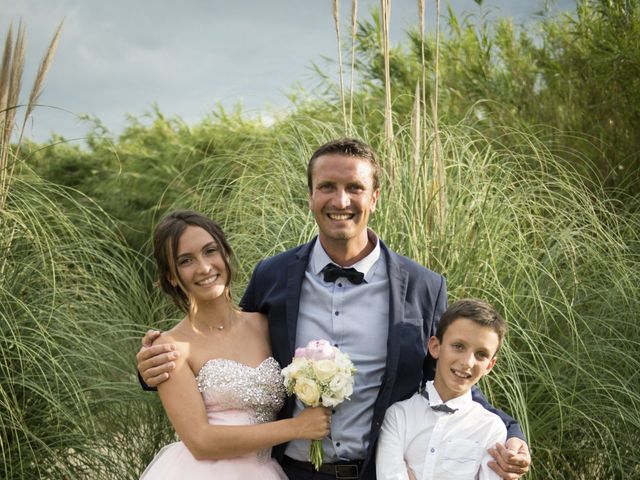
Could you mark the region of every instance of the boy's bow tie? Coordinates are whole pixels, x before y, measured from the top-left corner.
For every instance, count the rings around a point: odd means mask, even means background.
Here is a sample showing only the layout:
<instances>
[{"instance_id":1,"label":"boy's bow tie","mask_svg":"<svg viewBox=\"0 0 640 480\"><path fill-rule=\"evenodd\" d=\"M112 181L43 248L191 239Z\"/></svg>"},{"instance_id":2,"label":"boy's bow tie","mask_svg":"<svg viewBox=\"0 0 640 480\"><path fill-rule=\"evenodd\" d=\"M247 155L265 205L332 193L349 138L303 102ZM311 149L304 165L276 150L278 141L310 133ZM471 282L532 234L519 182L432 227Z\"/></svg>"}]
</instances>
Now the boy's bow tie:
<instances>
[{"instance_id":1,"label":"boy's bow tie","mask_svg":"<svg viewBox=\"0 0 640 480\"><path fill-rule=\"evenodd\" d=\"M459 409L452 408L445 404L446 403L440 403L442 404L432 405L430 403L430 408L435 411L443 412L451 414L456 412ZM423 397L429 401L428 393L426 389L427 388L425 388L422 393Z\"/></svg>"}]
</instances>

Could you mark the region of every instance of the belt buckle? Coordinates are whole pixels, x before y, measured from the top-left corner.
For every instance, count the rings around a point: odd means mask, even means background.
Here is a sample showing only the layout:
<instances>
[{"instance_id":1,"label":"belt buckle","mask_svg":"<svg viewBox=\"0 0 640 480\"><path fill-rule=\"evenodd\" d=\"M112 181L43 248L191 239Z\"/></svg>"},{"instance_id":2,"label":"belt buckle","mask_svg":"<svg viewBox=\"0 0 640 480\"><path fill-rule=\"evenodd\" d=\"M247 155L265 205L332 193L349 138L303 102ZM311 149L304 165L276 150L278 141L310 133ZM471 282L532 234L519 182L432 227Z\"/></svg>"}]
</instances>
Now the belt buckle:
<instances>
[{"instance_id":1,"label":"belt buckle","mask_svg":"<svg viewBox=\"0 0 640 480\"><path fill-rule=\"evenodd\" d=\"M358 480L359 476L358 477L359 472L358 465L354 464L350 465L335 465L335 478L343 480Z\"/></svg>"}]
</instances>

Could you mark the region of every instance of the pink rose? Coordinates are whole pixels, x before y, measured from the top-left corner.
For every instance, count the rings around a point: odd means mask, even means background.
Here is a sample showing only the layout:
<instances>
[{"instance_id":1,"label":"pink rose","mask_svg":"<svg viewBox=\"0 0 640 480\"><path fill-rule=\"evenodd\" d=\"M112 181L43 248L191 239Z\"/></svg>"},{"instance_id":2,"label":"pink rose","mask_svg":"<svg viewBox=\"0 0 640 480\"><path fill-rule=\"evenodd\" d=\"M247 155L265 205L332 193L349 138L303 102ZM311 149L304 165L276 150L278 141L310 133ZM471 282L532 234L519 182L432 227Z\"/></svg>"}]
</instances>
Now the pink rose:
<instances>
[{"instance_id":1,"label":"pink rose","mask_svg":"<svg viewBox=\"0 0 640 480\"><path fill-rule=\"evenodd\" d=\"M298 347L300 348L296 348L294 356L296 358L310 358L310 356L307 351L307 349L303 347Z\"/></svg>"},{"instance_id":2,"label":"pink rose","mask_svg":"<svg viewBox=\"0 0 640 480\"><path fill-rule=\"evenodd\" d=\"M306 357L314 360L318 360L333 359L335 356L335 352L333 347L328 341L324 340L312 340L307 344L306 349Z\"/></svg>"}]
</instances>

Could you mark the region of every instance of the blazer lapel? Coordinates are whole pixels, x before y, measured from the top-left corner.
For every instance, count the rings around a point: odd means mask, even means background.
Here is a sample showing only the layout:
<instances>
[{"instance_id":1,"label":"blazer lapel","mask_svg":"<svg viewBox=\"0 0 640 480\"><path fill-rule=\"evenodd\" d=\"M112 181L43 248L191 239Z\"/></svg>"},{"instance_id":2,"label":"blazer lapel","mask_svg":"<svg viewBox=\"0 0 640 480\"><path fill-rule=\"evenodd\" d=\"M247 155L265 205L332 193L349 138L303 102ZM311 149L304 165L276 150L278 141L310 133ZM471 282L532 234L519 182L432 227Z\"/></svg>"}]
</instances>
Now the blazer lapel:
<instances>
[{"instance_id":1,"label":"blazer lapel","mask_svg":"<svg viewBox=\"0 0 640 480\"><path fill-rule=\"evenodd\" d=\"M385 370L385 375L395 382L398 362L401 349L401 325L404 318L405 301L408 279L408 274L400 269L399 265L392 256L392 253L387 250L388 263L387 264L389 279L390 300L389 309L389 326L387 348L387 356Z\"/></svg>"},{"instance_id":2,"label":"blazer lapel","mask_svg":"<svg viewBox=\"0 0 640 480\"><path fill-rule=\"evenodd\" d=\"M295 351L295 343L300 300L302 283L303 281L311 250L315 243L315 239L310 242L302 246L291 259L287 267L286 307L286 314L287 330L289 346L289 362L292 359Z\"/></svg>"},{"instance_id":3,"label":"blazer lapel","mask_svg":"<svg viewBox=\"0 0 640 480\"><path fill-rule=\"evenodd\" d=\"M384 375L379 393L375 403L368 455L365 464L369 463L372 459L373 449L385 412L390 403L391 396L397 377L398 360L402 347L401 343L402 337L401 333L408 278L408 273L401 269L394 255L381 241L381 247L387 258L387 271L389 278L389 327L387 345L387 355Z\"/></svg>"},{"instance_id":4,"label":"blazer lapel","mask_svg":"<svg viewBox=\"0 0 640 480\"><path fill-rule=\"evenodd\" d=\"M383 384L379 397L386 397L391 391L397 376L397 369L399 356L402 348L401 341L401 325L404 318L405 301L408 279L408 273L402 270L393 253L381 241L381 246L386 254L387 262L387 271L389 279L389 325L387 347L387 354ZM384 404L384 410L389 405Z\"/></svg>"}]
</instances>

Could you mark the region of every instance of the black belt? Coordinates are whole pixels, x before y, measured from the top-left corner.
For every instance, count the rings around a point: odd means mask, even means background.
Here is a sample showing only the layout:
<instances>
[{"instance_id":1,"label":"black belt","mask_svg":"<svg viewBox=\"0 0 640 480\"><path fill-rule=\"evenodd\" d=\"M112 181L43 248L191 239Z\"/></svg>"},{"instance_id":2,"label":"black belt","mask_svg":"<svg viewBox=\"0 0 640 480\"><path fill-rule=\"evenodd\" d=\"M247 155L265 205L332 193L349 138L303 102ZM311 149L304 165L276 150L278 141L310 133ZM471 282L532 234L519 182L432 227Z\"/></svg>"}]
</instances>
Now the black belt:
<instances>
[{"instance_id":1,"label":"black belt","mask_svg":"<svg viewBox=\"0 0 640 480\"><path fill-rule=\"evenodd\" d=\"M290 465L309 472L316 472L332 476L338 479L349 480L358 480L362 469L363 462L362 460L331 463L323 463L318 470L309 462L304 462L293 459L285 455L282 463L286 465Z\"/></svg>"}]
</instances>

